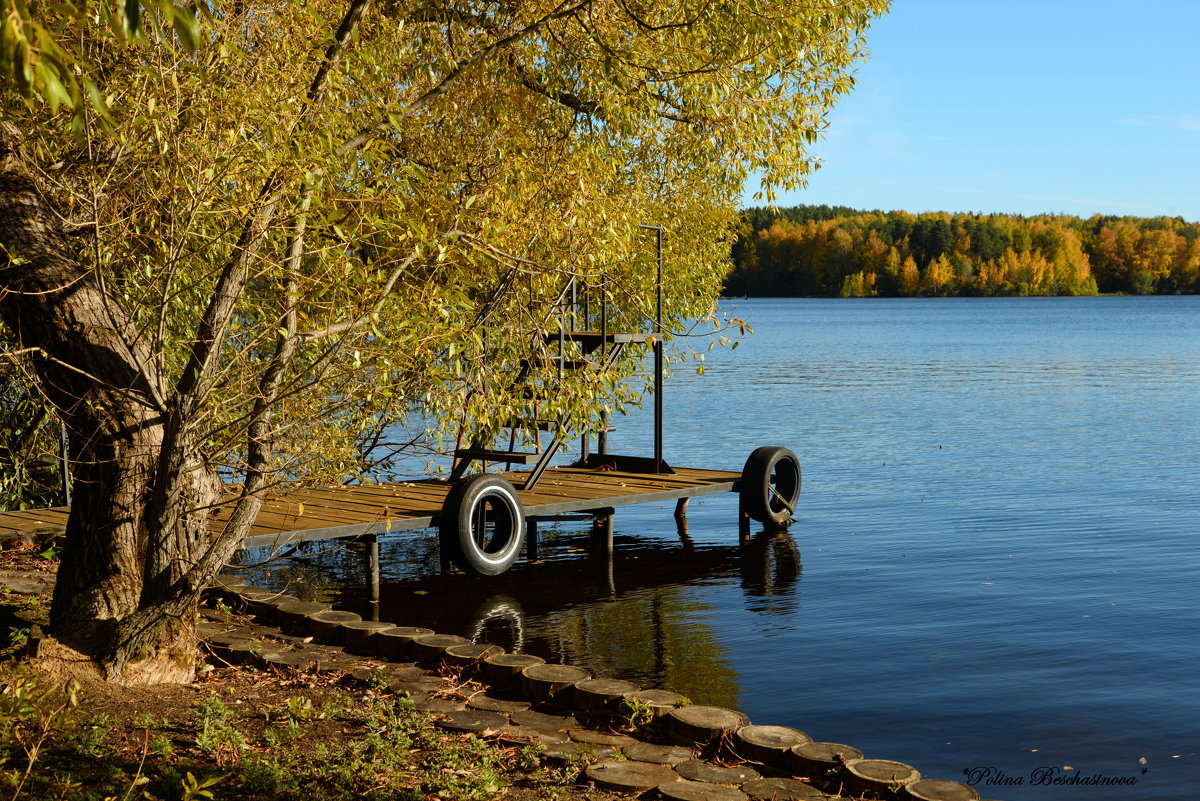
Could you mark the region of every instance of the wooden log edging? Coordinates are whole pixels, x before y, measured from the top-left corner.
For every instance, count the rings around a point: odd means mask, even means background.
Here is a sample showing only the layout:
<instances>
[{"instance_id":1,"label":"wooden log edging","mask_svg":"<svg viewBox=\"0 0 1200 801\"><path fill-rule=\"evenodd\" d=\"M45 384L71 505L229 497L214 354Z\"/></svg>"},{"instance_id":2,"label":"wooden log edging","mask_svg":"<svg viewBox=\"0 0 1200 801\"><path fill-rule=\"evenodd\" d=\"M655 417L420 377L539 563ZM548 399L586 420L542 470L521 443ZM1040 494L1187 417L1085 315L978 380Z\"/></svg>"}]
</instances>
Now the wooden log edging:
<instances>
[{"instance_id":1,"label":"wooden log edging","mask_svg":"<svg viewBox=\"0 0 1200 801\"><path fill-rule=\"evenodd\" d=\"M384 684L395 693L407 693L416 707L434 715L434 724L451 732L482 734L503 744L540 743L544 758L587 761L581 779L612 791L687 801L739 801L743 799L825 799L827 793L851 792L862 798L957 801L980 798L974 788L955 781L925 779L912 765L864 757L860 750L842 744L815 742L805 733L789 727L754 724L737 710L689 704L678 694L597 677L581 667L548 664L538 656L506 653L503 648L425 629L363 620L355 613L335 611L330 605L251 587L240 579L218 576L207 596L270 627L269 635L216 611L199 632L214 655L232 664L254 663L284 669L336 671L359 683ZM466 699L449 697L452 683L429 670L451 669L486 688ZM603 730L617 720L637 726L630 736ZM752 763L756 767L729 768L730 762Z\"/></svg>"}]
</instances>

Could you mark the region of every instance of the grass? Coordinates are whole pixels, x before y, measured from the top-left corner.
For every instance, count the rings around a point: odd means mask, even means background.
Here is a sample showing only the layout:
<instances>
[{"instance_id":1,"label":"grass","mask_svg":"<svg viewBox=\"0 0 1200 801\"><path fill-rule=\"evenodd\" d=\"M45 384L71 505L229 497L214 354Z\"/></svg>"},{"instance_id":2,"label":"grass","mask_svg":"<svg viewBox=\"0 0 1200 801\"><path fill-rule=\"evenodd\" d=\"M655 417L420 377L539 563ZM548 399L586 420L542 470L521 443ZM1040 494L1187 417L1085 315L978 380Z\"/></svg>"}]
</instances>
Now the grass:
<instances>
[{"instance_id":1,"label":"grass","mask_svg":"<svg viewBox=\"0 0 1200 801\"><path fill-rule=\"evenodd\" d=\"M104 801L200 801L290 799L353 801L487 801L501 796L516 801L551 798L578 801L611 797L575 784L581 765L546 762L537 747L512 747L442 732L407 699L376 690L345 687L328 674L276 674L246 668L219 668L193 686L130 691L111 688L45 687L28 667L12 661L0 664L0 799Z\"/></svg>"}]
</instances>

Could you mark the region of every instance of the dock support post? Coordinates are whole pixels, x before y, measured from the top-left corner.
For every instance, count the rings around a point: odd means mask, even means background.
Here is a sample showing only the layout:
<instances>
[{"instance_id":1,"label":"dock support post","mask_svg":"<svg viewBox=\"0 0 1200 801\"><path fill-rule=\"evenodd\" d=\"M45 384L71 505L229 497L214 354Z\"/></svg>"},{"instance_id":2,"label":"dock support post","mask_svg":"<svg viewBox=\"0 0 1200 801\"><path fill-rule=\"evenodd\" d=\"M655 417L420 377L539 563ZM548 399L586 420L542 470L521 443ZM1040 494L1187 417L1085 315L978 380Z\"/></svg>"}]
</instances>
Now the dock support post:
<instances>
[{"instance_id":1,"label":"dock support post","mask_svg":"<svg viewBox=\"0 0 1200 801\"><path fill-rule=\"evenodd\" d=\"M372 620L378 620L378 606L380 598L380 586L381 582L380 567L380 552L378 535L371 534L366 536L366 556L368 599L372 605Z\"/></svg>"},{"instance_id":2,"label":"dock support post","mask_svg":"<svg viewBox=\"0 0 1200 801\"><path fill-rule=\"evenodd\" d=\"M685 520L690 500L690 497L682 497L678 499L675 507L674 516L677 521Z\"/></svg>"},{"instance_id":3,"label":"dock support post","mask_svg":"<svg viewBox=\"0 0 1200 801\"><path fill-rule=\"evenodd\" d=\"M526 519L526 559L530 562L535 562L539 560L539 538L536 518L531 517Z\"/></svg>"},{"instance_id":4,"label":"dock support post","mask_svg":"<svg viewBox=\"0 0 1200 801\"><path fill-rule=\"evenodd\" d=\"M614 510L607 509L597 513L593 523L592 536L593 550L598 554L612 555L614 548L614 528L613 524Z\"/></svg>"},{"instance_id":5,"label":"dock support post","mask_svg":"<svg viewBox=\"0 0 1200 801\"><path fill-rule=\"evenodd\" d=\"M691 533L688 529L688 502L691 498L680 498L676 503L676 532L679 536L679 542L683 542L683 546L686 550L690 550L694 545L691 540Z\"/></svg>"},{"instance_id":6,"label":"dock support post","mask_svg":"<svg viewBox=\"0 0 1200 801\"><path fill-rule=\"evenodd\" d=\"M694 546L693 542L690 536L689 525L686 513L690 501L690 497L683 497L678 499L676 505L674 513L677 529L677 533L686 550L691 550Z\"/></svg>"},{"instance_id":7,"label":"dock support post","mask_svg":"<svg viewBox=\"0 0 1200 801\"><path fill-rule=\"evenodd\" d=\"M602 510L596 510L592 530L592 557L599 562L599 566L603 570L610 597L615 598L616 592L614 562L614 521L615 510L610 508Z\"/></svg>"}]
</instances>

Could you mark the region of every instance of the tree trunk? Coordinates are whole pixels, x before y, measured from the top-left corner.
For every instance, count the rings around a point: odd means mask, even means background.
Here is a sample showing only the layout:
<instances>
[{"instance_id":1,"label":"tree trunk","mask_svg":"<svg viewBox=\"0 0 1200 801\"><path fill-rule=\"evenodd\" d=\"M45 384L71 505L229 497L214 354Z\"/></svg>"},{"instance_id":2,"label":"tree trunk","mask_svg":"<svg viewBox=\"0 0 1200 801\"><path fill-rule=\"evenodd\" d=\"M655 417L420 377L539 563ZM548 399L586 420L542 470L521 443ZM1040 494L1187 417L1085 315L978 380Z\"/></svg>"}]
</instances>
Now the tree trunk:
<instances>
[{"instance_id":1,"label":"tree trunk","mask_svg":"<svg viewBox=\"0 0 1200 801\"><path fill-rule=\"evenodd\" d=\"M216 474L202 463L189 420L178 420L145 339L139 336L128 314L76 256L58 226L56 214L31 180L12 169L0 169L0 316L23 347L40 349L35 365L41 385L69 431L74 495L51 611L51 633L59 643L91 660L107 679L125 684L187 680L195 674L195 607L203 584L187 574L210 540L206 526L220 489Z\"/></svg>"}]
</instances>

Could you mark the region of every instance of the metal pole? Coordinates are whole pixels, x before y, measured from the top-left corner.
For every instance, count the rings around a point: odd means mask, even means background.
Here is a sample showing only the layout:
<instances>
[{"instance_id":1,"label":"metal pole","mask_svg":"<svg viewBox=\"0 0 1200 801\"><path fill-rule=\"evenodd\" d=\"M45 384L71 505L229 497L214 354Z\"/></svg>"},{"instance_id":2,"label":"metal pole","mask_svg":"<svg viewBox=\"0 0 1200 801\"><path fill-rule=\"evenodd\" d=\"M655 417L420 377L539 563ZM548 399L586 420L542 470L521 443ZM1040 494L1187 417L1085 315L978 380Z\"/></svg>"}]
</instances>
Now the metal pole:
<instances>
[{"instance_id":1,"label":"metal pole","mask_svg":"<svg viewBox=\"0 0 1200 801\"><path fill-rule=\"evenodd\" d=\"M378 605L380 598L380 586L381 582L380 567L380 549L378 535L372 534L366 537L366 565L368 576L368 599L372 605L373 620L378 620Z\"/></svg>"},{"instance_id":2,"label":"metal pole","mask_svg":"<svg viewBox=\"0 0 1200 801\"><path fill-rule=\"evenodd\" d=\"M663 239L664 229L660 226L643 225L639 228L656 231L656 284L655 339L653 347L654 359L654 464L656 473L663 472L663 315Z\"/></svg>"},{"instance_id":3,"label":"metal pole","mask_svg":"<svg viewBox=\"0 0 1200 801\"><path fill-rule=\"evenodd\" d=\"M63 505L68 507L71 503L71 494L68 433L65 424L61 424L61 430L59 446L60 470L61 480L63 495Z\"/></svg>"},{"instance_id":4,"label":"metal pole","mask_svg":"<svg viewBox=\"0 0 1200 801\"><path fill-rule=\"evenodd\" d=\"M656 338L654 344L654 364L655 368L654 405L654 456L656 473L661 473L663 464L663 302L663 229L659 226L656 230L657 266L656 275Z\"/></svg>"},{"instance_id":5,"label":"metal pole","mask_svg":"<svg viewBox=\"0 0 1200 801\"><path fill-rule=\"evenodd\" d=\"M608 320L607 281L601 277L600 287L601 364L608 366ZM608 454L608 416L606 411L602 409L600 413L600 425L598 433L598 454L603 456Z\"/></svg>"}]
</instances>

